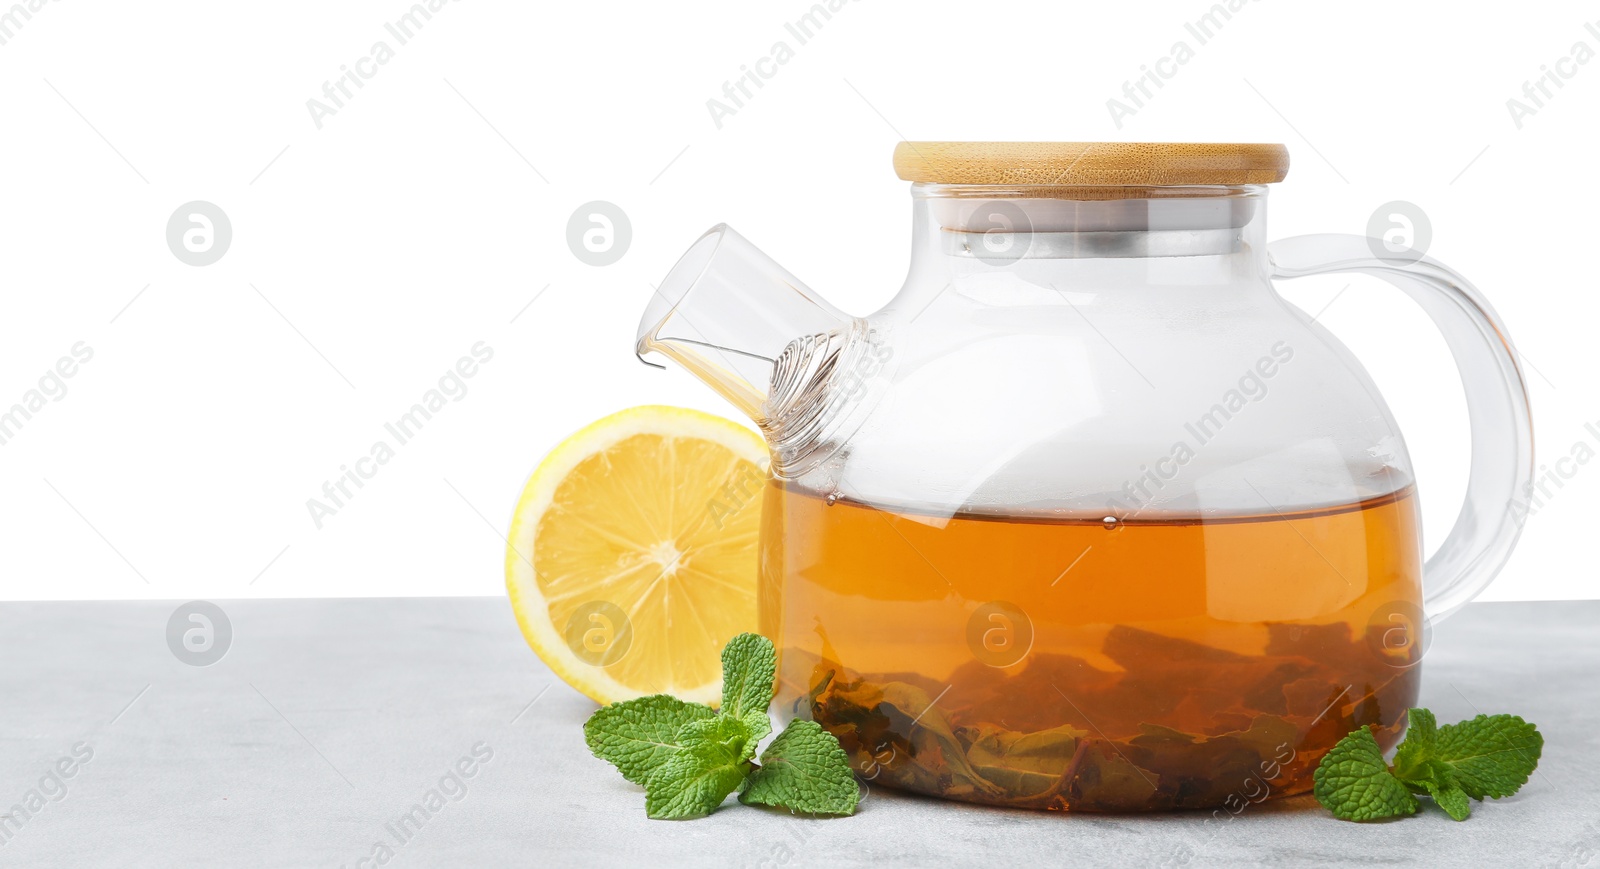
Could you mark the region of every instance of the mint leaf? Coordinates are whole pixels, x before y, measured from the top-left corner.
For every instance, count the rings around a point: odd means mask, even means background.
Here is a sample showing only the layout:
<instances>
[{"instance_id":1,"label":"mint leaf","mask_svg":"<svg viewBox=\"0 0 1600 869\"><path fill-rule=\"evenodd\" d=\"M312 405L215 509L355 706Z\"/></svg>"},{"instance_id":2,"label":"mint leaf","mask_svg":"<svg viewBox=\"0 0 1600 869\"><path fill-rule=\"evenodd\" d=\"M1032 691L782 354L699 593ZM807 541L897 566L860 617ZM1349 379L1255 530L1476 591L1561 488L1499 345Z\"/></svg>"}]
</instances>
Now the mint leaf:
<instances>
[{"instance_id":1,"label":"mint leaf","mask_svg":"<svg viewBox=\"0 0 1600 869\"><path fill-rule=\"evenodd\" d=\"M761 766L751 774L740 797L740 802L787 808L794 812L824 815L853 815L859 800L859 791L846 754L836 738L815 722L796 719L792 721L760 757Z\"/></svg>"},{"instance_id":2,"label":"mint leaf","mask_svg":"<svg viewBox=\"0 0 1600 869\"><path fill-rule=\"evenodd\" d=\"M1542 752L1543 739L1533 725L1511 715L1479 716L1469 721L1438 728L1431 712L1424 709L1413 709L1408 713L1410 721L1406 739L1396 752L1394 773L1417 791L1452 793L1457 790L1474 799L1509 796L1526 783Z\"/></svg>"},{"instance_id":3,"label":"mint leaf","mask_svg":"<svg viewBox=\"0 0 1600 869\"><path fill-rule=\"evenodd\" d=\"M1542 753L1543 739L1534 726L1517 716L1504 714L1489 716L1481 714L1470 720L1439 728L1436 739L1429 752L1429 758L1448 766L1457 782L1467 795L1479 800L1489 797L1500 798L1514 794L1529 779Z\"/></svg>"},{"instance_id":4,"label":"mint leaf","mask_svg":"<svg viewBox=\"0 0 1600 869\"><path fill-rule=\"evenodd\" d=\"M1470 803L1467 792L1452 780L1447 784L1441 785L1431 781L1424 782L1423 786L1441 808L1454 820L1463 822L1470 814Z\"/></svg>"},{"instance_id":5,"label":"mint leaf","mask_svg":"<svg viewBox=\"0 0 1600 869\"><path fill-rule=\"evenodd\" d=\"M686 749L708 743L714 743L721 746L741 762L751 760L755 754L757 742L746 720L726 715L715 715L709 718L691 721L684 725L677 735L679 743Z\"/></svg>"},{"instance_id":6,"label":"mint leaf","mask_svg":"<svg viewBox=\"0 0 1600 869\"><path fill-rule=\"evenodd\" d=\"M585 740L594 755L613 764L626 779L637 784L645 784L653 771L681 749L677 736L687 723L712 717L715 713L709 706L683 701L668 695L658 694L612 704L597 710L584 725Z\"/></svg>"},{"instance_id":7,"label":"mint leaf","mask_svg":"<svg viewBox=\"0 0 1600 869\"><path fill-rule=\"evenodd\" d=\"M722 651L723 685L721 713L746 720L758 741L772 729L766 714L773 695L775 672L775 650L771 641L757 634L744 633L732 638Z\"/></svg>"},{"instance_id":8,"label":"mint leaf","mask_svg":"<svg viewBox=\"0 0 1600 869\"><path fill-rule=\"evenodd\" d=\"M1363 727L1340 740L1323 759L1313 774L1315 797L1337 817L1345 820L1366 821L1413 814L1418 810L1419 803L1402 782L1392 774L1370 729Z\"/></svg>"},{"instance_id":9,"label":"mint leaf","mask_svg":"<svg viewBox=\"0 0 1600 869\"><path fill-rule=\"evenodd\" d=\"M1406 781L1420 781L1428 777L1424 762L1430 759L1437 741L1438 731L1435 717L1431 711L1421 708L1414 708L1407 713L1407 727L1405 739L1396 751L1393 770L1396 776Z\"/></svg>"},{"instance_id":10,"label":"mint leaf","mask_svg":"<svg viewBox=\"0 0 1600 869\"><path fill-rule=\"evenodd\" d=\"M769 735L772 729L770 716L766 710L750 710L740 717L750 730L752 745Z\"/></svg>"},{"instance_id":11,"label":"mint leaf","mask_svg":"<svg viewBox=\"0 0 1600 869\"><path fill-rule=\"evenodd\" d=\"M648 817L655 819L682 819L702 816L716 809L744 780L749 771L756 744L747 725L742 719L727 715L714 716L686 723L676 738L682 749L673 754L650 775L646 787L646 806Z\"/></svg>"},{"instance_id":12,"label":"mint leaf","mask_svg":"<svg viewBox=\"0 0 1600 869\"><path fill-rule=\"evenodd\" d=\"M1448 814L1455 820L1463 820L1470 815L1470 806L1466 792L1461 788L1449 766L1437 760L1417 760L1413 757L1408 759L1408 765L1403 776L1398 762L1393 771L1413 793L1427 793ZM1421 749L1413 749L1413 753Z\"/></svg>"}]
</instances>

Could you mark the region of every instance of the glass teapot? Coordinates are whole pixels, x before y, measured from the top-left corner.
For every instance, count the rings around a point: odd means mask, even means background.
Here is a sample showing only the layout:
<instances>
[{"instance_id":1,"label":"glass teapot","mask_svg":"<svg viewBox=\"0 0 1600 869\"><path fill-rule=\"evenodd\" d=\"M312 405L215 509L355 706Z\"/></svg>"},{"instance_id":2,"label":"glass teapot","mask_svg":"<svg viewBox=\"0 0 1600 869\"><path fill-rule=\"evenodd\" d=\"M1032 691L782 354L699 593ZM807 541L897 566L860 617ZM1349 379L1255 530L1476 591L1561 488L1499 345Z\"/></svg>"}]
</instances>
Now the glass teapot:
<instances>
[{"instance_id":1,"label":"glass teapot","mask_svg":"<svg viewBox=\"0 0 1600 869\"><path fill-rule=\"evenodd\" d=\"M891 787L981 803L1064 810L1238 809L1268 797L1307 791L1319 758L1353 728L1370 725L1386 750L1398 740L1417 691L1426 627L1475 597L1506 561L1521 528L1509 505L1532 477L1531 413L1507 329L1468 281L1432 259L1361 236L1312 235L1266 244L1266 185L1284 179L1289 157L1281 145L901 142L894 166L912 184L914 239L909 276L890 304L864 319L841 313L725 225L710 229L673 268L643 313L636 351L666 356L697 375L756 422L770 444L759 567L761 629L780 649L780 714L813 718L839 738L861 778ZM1276 293L1270 279L1354 271L1388 279L1418 302L1442 330L1465 384L1473 447L1467 496L1449 538L1424 565L1412 466L1395 420L1363 366L1329 331Z\"/></svg>"}]
</instances>

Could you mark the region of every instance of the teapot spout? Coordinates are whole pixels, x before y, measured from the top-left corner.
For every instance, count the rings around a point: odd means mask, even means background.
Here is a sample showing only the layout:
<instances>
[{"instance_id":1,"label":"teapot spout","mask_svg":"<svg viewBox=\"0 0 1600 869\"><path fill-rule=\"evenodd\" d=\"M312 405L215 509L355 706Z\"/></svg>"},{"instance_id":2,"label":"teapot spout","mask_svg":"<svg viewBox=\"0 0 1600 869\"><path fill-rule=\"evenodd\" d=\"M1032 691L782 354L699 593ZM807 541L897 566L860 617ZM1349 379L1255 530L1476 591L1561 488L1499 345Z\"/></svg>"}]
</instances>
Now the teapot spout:
<instances>
[{"instance_id":1,"label":"teapot spout","mask_svg":"<svg viewBox=\"0 0 1600 869\"><path fill-rule=\"evenodd\" d=\"M777 412L772 401L774 371L786 348L798 339L843 332L853 322L724 223L710 229L684 254L656 290L641 319L635 348L641 359L647 354L661 354L687 369L765 429Z\"/></svg>"}]
</instances>

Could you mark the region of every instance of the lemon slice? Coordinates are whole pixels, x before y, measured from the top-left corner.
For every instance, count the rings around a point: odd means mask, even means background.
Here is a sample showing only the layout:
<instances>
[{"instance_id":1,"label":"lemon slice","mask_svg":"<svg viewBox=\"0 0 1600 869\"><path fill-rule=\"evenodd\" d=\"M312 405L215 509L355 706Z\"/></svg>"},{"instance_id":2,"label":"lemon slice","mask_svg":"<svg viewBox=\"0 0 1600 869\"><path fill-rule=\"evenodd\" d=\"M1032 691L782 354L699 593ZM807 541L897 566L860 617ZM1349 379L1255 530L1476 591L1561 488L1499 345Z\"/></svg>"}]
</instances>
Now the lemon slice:
<instances>
[{"instance_id":1,"label":"lemon slice","mask_svg":"<svg viewBox=\"0 0 1600 869\"><path fill-rule=\"evenodd\" d=\"M767 448L757 433L725 419L681 407L643 406L610 415L572 435L547 456L527 480L509 531L506 564L508 594L520 628L533 650L567 683L601 704L657 693L669 693L686 700L714 703L720 698L720 650L734 635L757 629L757 551Z\"/></svg>"}]
</instances>

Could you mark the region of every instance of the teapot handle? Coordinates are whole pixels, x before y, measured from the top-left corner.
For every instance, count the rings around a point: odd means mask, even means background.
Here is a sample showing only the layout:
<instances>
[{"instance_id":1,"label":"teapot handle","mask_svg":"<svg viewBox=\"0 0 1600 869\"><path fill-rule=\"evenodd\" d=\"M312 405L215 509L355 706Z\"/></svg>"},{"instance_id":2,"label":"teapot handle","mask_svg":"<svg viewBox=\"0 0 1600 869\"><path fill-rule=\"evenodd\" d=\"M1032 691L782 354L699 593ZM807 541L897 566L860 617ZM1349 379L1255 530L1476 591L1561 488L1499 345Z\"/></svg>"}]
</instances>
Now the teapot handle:
<instances>
[{"instance_id":1,"label":"teapot handle","mask_svg":"<svg viewBox=\"0 0 1600 869\"><path fill-rule=\"evenodd\" d=\"M1534 472L1531 410L1522 372L1507 329L1482 295L1462 276L1437 261L1413 251L1390 253L1381 241L1355 235L1321 234L1282 239L1268 245L1273 278L1283 279L1331 273L1363 273L1383 278L1401 289L1421 306L1443 335L1458 368L1465 390L1472 445L1469 484L1453 529L1424 567L1425 612L1430 622L1438 622L1477 596L1504 566L1520 535L1524 517L1514 509L1515 498L1529 488Z\"/></svg>"}]
</instances>

